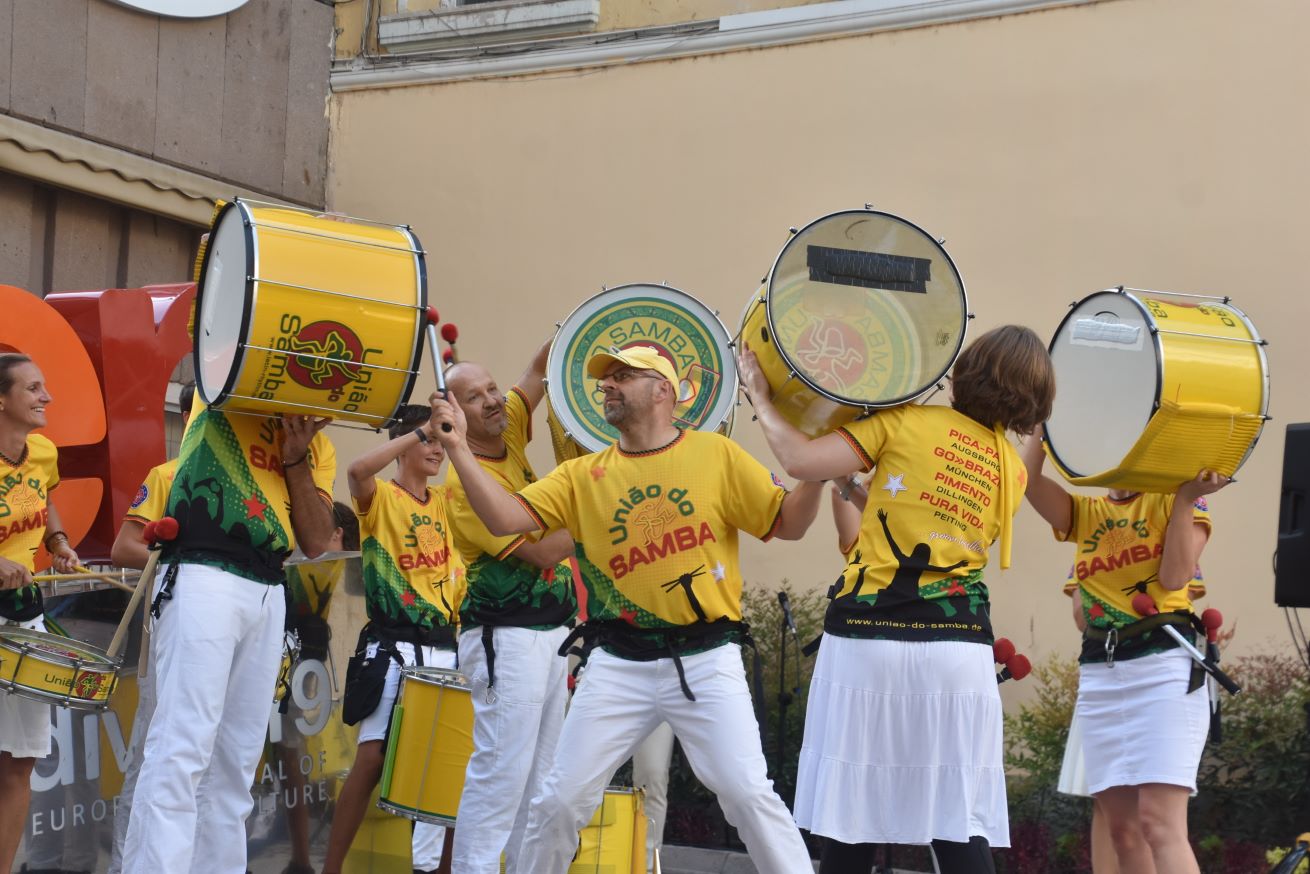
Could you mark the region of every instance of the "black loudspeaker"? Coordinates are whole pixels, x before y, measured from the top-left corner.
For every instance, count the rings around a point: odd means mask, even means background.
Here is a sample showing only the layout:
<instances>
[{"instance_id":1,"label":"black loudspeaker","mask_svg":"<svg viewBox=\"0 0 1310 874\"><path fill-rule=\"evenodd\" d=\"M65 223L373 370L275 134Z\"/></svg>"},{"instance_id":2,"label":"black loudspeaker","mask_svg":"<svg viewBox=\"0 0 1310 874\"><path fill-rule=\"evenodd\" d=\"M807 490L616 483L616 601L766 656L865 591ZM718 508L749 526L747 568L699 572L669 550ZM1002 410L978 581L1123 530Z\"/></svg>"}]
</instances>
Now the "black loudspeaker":
<instances>
[{"instance_id":1,"label":"black loudspeaker","mask_svg":"<svg viewBox=\"0 0 1310 874\"><path fill-rule=\"evenodd\" d=\"M1275 579L1275 603L1280 606L1297 608L1310 607L1310 423L1289 424L1286 434L1279 516Z\"/></svg>"}]
</instances>

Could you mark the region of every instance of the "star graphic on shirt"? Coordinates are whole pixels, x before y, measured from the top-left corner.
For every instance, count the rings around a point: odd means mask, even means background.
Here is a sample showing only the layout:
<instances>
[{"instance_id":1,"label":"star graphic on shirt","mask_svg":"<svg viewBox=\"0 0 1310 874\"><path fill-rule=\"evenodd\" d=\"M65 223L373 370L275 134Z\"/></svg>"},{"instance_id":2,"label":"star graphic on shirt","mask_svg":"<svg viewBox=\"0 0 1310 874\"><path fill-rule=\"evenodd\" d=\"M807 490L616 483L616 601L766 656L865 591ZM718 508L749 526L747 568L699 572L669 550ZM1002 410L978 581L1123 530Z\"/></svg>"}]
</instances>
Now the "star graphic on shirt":
<instances>
[{"instance_id":1,"label":"star graphic on shirt","mask_svg":"<svg viewBox=\"0 0 1310 874\"><path fill-rule=\"evenodd\" d=\"M967 594L966 589L962 586L958 580L952 580L950 585L946 591L947 596L963 596Z\"/></svg>"},{"instance_id":2,"label":"star graphic on shirt","mask_svg":"<svg viewBox=\"0 0 1310 874\"><path fill-rule=\"evenodd\" d=\"M719 582L723 581L726 575L726 569L721 562L717 562L712 569L711 567L711 574L714 579Z\"/></svg>"},{"instance_id":3,"label":"star graphic on shirt","mask_svg":"<svg viewBox=\"0 0 1310 874\"><path fill-rule=\"evenodd\" d=\"M1088 611L1089 617L1094 619L1103 617L1106 614L1100 604L1093 604Z\"/></svg>"},{"instance_id":4,"label":"star graphic on shirt","mask_svg":"<svg viewBox=\"0 0 1310 874\"><path fill-rule=\"evenodd\" d=\"M636 625L637 613L635 610L630 610L625 608L620 610L619 617L622 621L626 622L631 625Z\"/></svg>"},{"instance_id":5,"label":"star graphic on shirt","mask_svg":"<svg viewBox=\"0 0 1310 874\"><path fill-rule=\"evenodd\" d=\"M258 518L263 520L264 516L264 512L268 506L261 501L258 496L252 495L251 497L242 502L246 508L247 512L247 518Z\"/></svg>"},{"instance_id":6,"label":"star graphic on shirt","mask_svg":"<svg viewBox=\"0 0 1310 874\"><path fill-rule=\"evenodd\" d=\"M902 491L909 490L903 483L905 474L892 475L889 472L887 482L881 489L890 492L893 499Z\"/></svg>"},{"instance_id":7,"label":"star graphic on shirt","mask_svg":"<svg viewBox=\"0 0 1310 874\"><path fill-rule=\"evenodd\" d=\"M401 599L402 603L406 606L413 606L416 601L415 593L411 591L407 591L402 594Z\"/></svg>"},{"instance_id":8,"label":"star graphic on shirt","mask_svg":"<svg viewBox=\"0 0 1310 874\"><path fill-rule=\"evenodd\" d=\"M605 476L606 472L604 467L599 465L590 469L590 473L594 480L598 481Z\"/></svg>"}]
</instances>

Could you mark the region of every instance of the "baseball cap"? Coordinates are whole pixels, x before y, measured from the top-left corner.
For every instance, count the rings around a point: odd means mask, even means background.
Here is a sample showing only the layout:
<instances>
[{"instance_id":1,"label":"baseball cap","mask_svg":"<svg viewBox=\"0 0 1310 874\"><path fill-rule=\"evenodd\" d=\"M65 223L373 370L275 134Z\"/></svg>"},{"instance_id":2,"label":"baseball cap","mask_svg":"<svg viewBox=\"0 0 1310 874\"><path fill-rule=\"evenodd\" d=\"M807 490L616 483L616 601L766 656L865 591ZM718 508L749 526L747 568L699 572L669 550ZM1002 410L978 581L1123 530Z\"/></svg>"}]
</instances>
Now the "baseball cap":
<instances>
[{"instance_id":1,"label":"baseball cap","mask_svg":"<svg viewBox=\"0 0 1310 874\"><path fill-rule=\"evenodd\" d=\"M635 346L623 349L611 345L609 351L596 352L588 361L587 370L589 376L600 379L613 363L617 362L635 369L655 371L669 381L676 390L679 382L671 362L651 346Z\"/></svg>"}]
</instances>

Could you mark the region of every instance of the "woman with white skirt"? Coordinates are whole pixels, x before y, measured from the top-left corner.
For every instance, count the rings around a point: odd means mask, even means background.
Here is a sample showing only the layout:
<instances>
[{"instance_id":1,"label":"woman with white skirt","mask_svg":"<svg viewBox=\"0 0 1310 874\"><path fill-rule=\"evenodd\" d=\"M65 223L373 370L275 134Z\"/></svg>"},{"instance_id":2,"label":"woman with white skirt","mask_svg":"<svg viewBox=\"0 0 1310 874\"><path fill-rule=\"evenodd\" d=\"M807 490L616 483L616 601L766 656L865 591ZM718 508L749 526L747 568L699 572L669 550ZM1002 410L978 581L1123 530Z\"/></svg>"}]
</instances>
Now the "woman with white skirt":
<instances>
[{"instance_id":1,"label":"woman with white skirt","mask_svg":"<svg viewBox=\"0 0 1310 874\"><path fill-rule=\"evenodd\" d=\"M1061 540L1076 544L1074 571L1085 624L1075 719L1082 729L1082 751L1088 789L1108 821L1120 872L1194 873L1199 871L1187 834L1187 800L1196 787L1196 775L1209 724L1208 692L1187 654L1162 627L1166 623L1193 635L1188 589L1211 529L1205 497L1226 485L1229 479L1207 470L1180 486L1175 495L1145 494L1114 490L1099 498L1072 494L1042 472L1045 457L1038 432L1021 449L1029 481L1027 498ZM1142 618L1131 606L1134 596L1150 594L1160 617Z\"/></svg>"},{"instance_id":2,"label":"woman with white skirt","mask_svg":"<svg viewBox=\"0 0 1310 874\"><path fill-rule=\"evenodd\" d=\"M941 870L950 874L994 871L989 846L1009 846L1002 748L1002 711L994 673L988 595L982 576L991 542L1000 539L1002 567L1009 564L1009 529L1024 489L1023 465L1004 432L1028 433L1050 414L1055 381L1045 345L1027 328L1006 325L982 336L962 353L953 370L951 406L909 405L888 409L812 440L783 419L771 402L769 388L749 347L742 355L740 374L771 448L788 474L800 480L838 479L877 467L847 566L831 590L824 636L810 688L795 804L797 824L826 839L821 870L825 874L868 874L877 843L931 844Z\"/></svg>"}]
</instances>

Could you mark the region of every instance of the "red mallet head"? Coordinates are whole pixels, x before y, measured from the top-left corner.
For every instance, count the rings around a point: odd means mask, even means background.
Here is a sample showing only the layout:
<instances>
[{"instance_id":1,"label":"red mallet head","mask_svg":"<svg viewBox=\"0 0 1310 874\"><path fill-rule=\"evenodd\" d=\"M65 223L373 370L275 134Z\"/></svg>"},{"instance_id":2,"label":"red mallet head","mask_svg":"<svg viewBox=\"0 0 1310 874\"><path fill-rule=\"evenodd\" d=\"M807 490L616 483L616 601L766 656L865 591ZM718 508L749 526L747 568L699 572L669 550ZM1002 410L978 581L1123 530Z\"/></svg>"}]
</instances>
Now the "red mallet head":
<instances>
[{"instance_id":1,"label":"red mallet head","mask_svg":"<svg viewBox=\"0 0 1310 874\"><path fill-rule=\"evenodd\" d=\"M158 523L156 520L151 520L145 524L142 537L144 542L148 544L152 544L156 542L157 538L156 530Z\"/></svg>"},{"instance_id":2,"label":"red mallet head","mask_svg":"<svg viewBox=\"0 0 1310 874\"><path fill-rule=\"evenodd\" d=\"M457 341L459 332L457 326L453 323L447 323L441 326L440 332L442 339L453 345Z\"/></svg>"},{"instance_id":3,"label":"red mallet head","mask_svg":"<svg viewBox=\"0 0 1310 874\"><path fill-rule=\"evenodd\" d=\"M174 540L178 536L179 530L179 524L175 518L166 516L157 520L154 531L156 540L165 542Z\"/></svg>"},{"instance_id":4,"label":"red mallet head","mask_svg":"<svg viewBox=\"0 0 1310 874\"><path fill-rule=\"evenodd\" d=\"M1132 607L1135 612L1142 616L1149 616L1154 615L1159 612L1157 607L1151 596L1145 593L1140 593L1132 598Z\"/></svg>"},{"instance_id":5,"label":"red mallet head","mask_svg":"<svg viewBox=\"0 0 1310 874\"><path fill-rule=\"evenodd\" d=\"M445 364L450 365L454 363L455 359L453 350L447 349L442 354L442 359Z\"/></svg>"},{"instance_id":6,"label":"red mallet head","mask_svg":"<svg viewBox=\"0 0 1310 874\"><path fill-rule=\"evenodd\" d=\"M1208 642L1213 643L1217 641L1218 634L1223 622L1222 614L1218 609L1212 608L1207 608L1201 615L1201 621L1206 630L1206 637Z\"/></svg>"},{"instance_id":7,"label":"red mallet head","mask_svg":"<svg viewBox=\"0 0 1310 874\"><path fill-rule=\"evenodd\" d=\"M1010 660L1016 654L1016 649L1013 643L1007 638L999 638L994 641L993 648L994 661L999 664L1004 664Z\"/></svg>"},{"instance_id":8,"label":"red mallet head","mask_svg":"<svg viewBox=\"0 0 1310 874\"><path fill-rule=\"evenodd\" d=\"M437 309L432 306L427 306L425 314L428 322L433 325L439 324L440 321Z\"/></svg>"},{"instance_id":9,"label":"red mallet head","mask_svg":"<svg viewBox=\"0 0 1310 874\"><path fill-rule=\"evenodd\" d=\"M1011 678L1017 681L1025 678L1031 671L1031 664L1029 658L1025 655L1021 654L1017 654L1006 662L1006 672L1008 672Z\"/></svg>"}]
</instances>

